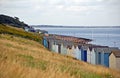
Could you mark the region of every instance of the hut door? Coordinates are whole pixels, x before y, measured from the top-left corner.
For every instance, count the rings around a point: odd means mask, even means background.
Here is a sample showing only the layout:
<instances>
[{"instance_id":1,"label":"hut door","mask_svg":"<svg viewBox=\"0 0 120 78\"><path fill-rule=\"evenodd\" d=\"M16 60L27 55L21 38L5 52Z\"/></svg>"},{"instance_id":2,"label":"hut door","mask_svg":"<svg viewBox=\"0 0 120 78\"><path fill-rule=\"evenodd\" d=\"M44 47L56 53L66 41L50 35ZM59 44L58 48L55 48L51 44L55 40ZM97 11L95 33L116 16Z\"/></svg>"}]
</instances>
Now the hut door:
<instances>
[{"instance_id":1,"label":"hut door","mask_svg":"<svg viewBox=\"0 0 120 78\"><path fill-rule=\"evenodd\" d=\"M98 64L101 64L101 53L99 51L98 56Z\"/></svg>"},{"instance_id":2,"label":"hut door","mask_svg":"<svg viewBox=\"0 0 120 78\"><path fill-rule=\"evenodd\" d=\"M50 51L50 44L48 40L48 44L47 47Z\"/></svg>"},{"instance_id":3,"label":"hut door","mask_svg":"<svg viewBox=\"0 0 120 78\"><path fill-rule=\"evenodd\" d=\"M61 46L62 45L58 44L58 53L61 53Z\"/></svg>"},{"instance_id":4,"label":"hut door","mask_svg":"<svg viewBox=\"0 0 120 78\"><path fill-rule=\"evenodd\" d=\"M84 61L87 62L87 51L85 49L84 54Z\"/></svg>"}]
</instances>

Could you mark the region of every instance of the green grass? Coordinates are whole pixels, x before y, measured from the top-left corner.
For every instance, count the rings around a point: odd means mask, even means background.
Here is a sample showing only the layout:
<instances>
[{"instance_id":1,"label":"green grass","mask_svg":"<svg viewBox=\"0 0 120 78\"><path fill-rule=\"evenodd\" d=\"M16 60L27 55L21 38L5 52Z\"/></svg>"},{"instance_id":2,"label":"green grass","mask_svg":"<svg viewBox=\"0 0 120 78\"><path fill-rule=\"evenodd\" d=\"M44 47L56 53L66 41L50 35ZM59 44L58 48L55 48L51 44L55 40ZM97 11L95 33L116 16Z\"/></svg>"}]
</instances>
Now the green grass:
<instances>
[{"instance_id":1,"label":"green grass","mask_svg":"<svg viewBox=\"0 0 120 78\"><path fill-rule=\"evenodd\" d=\"M7 25L1 24L0 25L0 34L10 34L15 36L19 36L25 38L36 41L40 43L42 43L42 35L40 35L36 33L37 34L33 33L27 32L20 30L16 30L15 28L6 26ZM13 37L13 36L12 35L12 37Z\"/></svg>"},{"instance_id":2,"label":"green grass","mask_svg":"<svg viewBox=\"0 0 120 78\"><path fill-rule=\"evenodd\" d=\"M24 61L22 65L28 67L36 68L44 70L46 70L48 62L46 61L40 60L39 62L37 59L37 61L34 59L35 58L30 55L24 55L20 54L16 56L20 58L20 59L24 59Z\"/></svg>"},{"instance_id":3,"label":"green grass","mask_svg":"<svg viewBox=\"0 0 120 78\"><path fill-rule=\"evenodd\" d=\"M21 54L17 55L18 57L23 58L29 61L33 60L34 58L33 57L29 55L24 55Z\"/></svg>"},{"instance_id":4,"label":"green grass","mask_svg":"<svg viewBox=\"0 0 120 78\"><path fill-rule=\"evenodd\" d=\"M43 70L47 70L46 69L48 65L47 66L48 63L44 61L37 61L37 62L33 60L29 61L27 61L22 64L24 66L28 67L35 68Z\"/></svg>"},{"instance_id":5,"label":"green grass","mask_svg":"<svg viewBox=\"0 0 120 78\"><path fill-rule=\"evenodd\" d=\"M11 47L13 47L13 45L9 43L6 43L6 46Z\"/></svg>"}]
</instances>

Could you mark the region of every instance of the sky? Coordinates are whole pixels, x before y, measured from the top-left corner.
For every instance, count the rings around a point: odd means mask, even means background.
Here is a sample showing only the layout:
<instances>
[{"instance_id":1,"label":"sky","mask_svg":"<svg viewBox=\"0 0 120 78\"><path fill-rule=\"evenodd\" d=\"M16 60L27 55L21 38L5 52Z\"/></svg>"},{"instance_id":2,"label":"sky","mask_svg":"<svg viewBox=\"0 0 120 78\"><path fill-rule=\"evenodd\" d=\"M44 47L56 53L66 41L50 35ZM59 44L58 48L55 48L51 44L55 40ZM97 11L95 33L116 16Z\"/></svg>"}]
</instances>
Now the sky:
<instances>
[{"instance_id":1,"label":"sky","mask_svg":"<svg viewBox=\"0 0 120 78\"><path fill-rule=\"evenodd\" d=\"M73 26L120 26L120 0L0 0L0 14L3 14L8 15L13 17L15 16L21 18L19 19L30 25L56 25Z\"/></svg>"}]
</instances>

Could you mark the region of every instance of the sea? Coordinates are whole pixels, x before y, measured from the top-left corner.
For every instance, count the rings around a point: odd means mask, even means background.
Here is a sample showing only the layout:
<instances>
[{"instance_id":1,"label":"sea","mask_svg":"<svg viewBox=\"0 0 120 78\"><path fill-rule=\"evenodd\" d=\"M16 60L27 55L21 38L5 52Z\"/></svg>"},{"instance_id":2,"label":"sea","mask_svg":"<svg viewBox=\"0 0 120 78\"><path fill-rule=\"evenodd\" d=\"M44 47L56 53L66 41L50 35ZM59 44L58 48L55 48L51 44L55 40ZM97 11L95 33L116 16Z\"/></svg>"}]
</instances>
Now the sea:
<instances>
[{"instance_id":1,"label":"sea","mask_svg":"<svg viewBox=\"0 0 120 78\"><path fill-rule=\"evenodd\" d=\"M118 47L120 50L120 28L114 28L116 27L111 28L109 27L101 28L103 27L97 28L92 27L94 28L87 27L89 28L83 28L79 27L77 28L71 27L73 28L67 27L69 28L59 27L33 27L36 29L44 30L48 31L49 34L54 34L63 35L72 36L86 38L94 40L91 42L90 43L98 45L113 47Z\"/></svg>"}]
</instances>

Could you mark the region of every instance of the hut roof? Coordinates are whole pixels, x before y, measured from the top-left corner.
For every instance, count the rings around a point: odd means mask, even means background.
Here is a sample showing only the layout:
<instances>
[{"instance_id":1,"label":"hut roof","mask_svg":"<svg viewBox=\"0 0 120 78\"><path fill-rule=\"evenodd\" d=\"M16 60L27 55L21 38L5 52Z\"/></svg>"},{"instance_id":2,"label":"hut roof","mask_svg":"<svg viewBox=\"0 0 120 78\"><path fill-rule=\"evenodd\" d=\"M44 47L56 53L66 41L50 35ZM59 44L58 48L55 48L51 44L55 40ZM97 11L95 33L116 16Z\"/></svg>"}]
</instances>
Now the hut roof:
<instances>
[{"instance_id":1,"label":"hut roof","mask_svg":"<svg viewBox=\"0 0 120 78\"><path fill-rule=\"evenodd\" d=\"M91 39L81 38L70 36L58 35L49 35L52 37L59 40L70 41L74 42L75 43L84 43L92 41Z\"/></svg>"},{"instance_id":2,"label":"hut roof","mask_svg":"<svg viewBox=\"0 0 120 78\"><path fill-rule=\"evenodd\" d=\"M116 56L114 57L119 57L120 59L120 50L113 50L112 53Z\"/></svg>"},{"instance_id":3,"label":"hut roof","mask_svg":"<svg viewBox=\"0 0 120 78\"><path fill-rule=\"evenodd\" d=\"M107 53L111 53L113 49L114 50L118 50L118 48L114 47L100 46L102 47L98 47L94 48L95 52L100 52Z\"/></svg>"},{"instance_id":4,"label":"hut roof","mask_svg":"<svg viewBox=\"0 0 120 78\"><path fill-rule=\"evenodd\" d=\"M54 43L58 45L59 44L63 44L63 46L70 46L74 45L74 42L70 41L68 41L57 39L53 36L46 36L48 37L43 37L47 39L47 41L52 42L56 42Z\"/></svg>"},{"instance_id":5,"label":"hut roof","mask_svg":"<svg viewBox=\"0 0 120 78\"><path fill-rule=\"evenodd\" d=\"M82 47L85 51L86 50L90 47L88 46L92 46L88 44L83 44Z\"/></svg>"},{"instance_id":6,"label":"hut roof","mask_svg":"<svg viewBox=\"0 0 120 78\"><path fill-rule=\"evenodd\" d=\"M82 45L78 45L78 48L81 49L82 47Z\"/></svg>"},{"instance_id":7,"label":"hut roof","mask_svg":"<svg viewBox=\"0 0 120 78\"><path fill-rule=\"evenodd\" d=\"M91 52L93 48L95 51L99 51L103 48L108 48L108 46L104 46L91 44L85 44L89 49Z\"/></svg>"}]
</instances>

